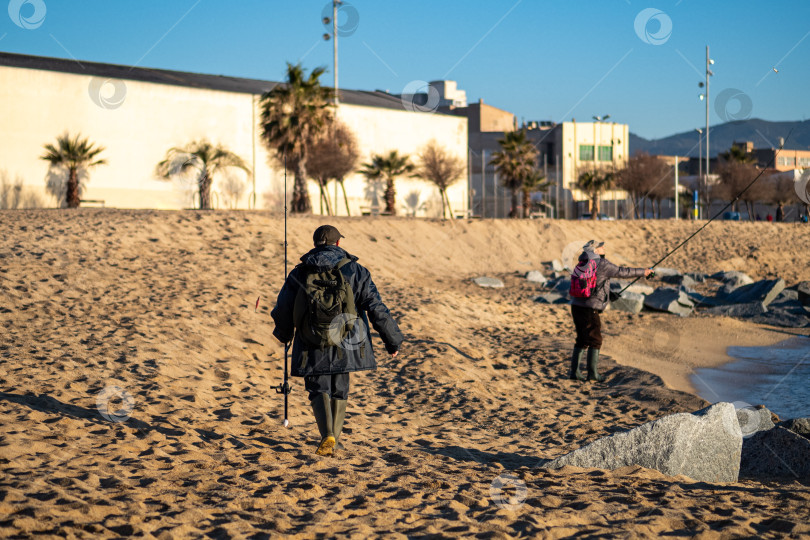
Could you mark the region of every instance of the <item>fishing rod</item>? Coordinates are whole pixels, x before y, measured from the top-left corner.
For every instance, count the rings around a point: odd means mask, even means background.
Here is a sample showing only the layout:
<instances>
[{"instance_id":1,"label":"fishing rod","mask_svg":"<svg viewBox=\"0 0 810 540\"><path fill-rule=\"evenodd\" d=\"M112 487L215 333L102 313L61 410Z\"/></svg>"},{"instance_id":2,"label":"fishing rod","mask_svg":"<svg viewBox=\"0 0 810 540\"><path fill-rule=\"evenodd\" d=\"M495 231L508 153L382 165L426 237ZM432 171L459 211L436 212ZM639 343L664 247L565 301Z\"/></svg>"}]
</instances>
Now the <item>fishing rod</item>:
<instances>
[{"instance_id":1,"label":"fishing rod","mask_svg":"<svg viewBox=\"0 0 810 540\"><path fill-rule=\"evenodd\" d=\"M782 141L777 151L775 152L770 161L746 187L736 195L736 197L714 215L707 222L651 266L652 270L687 243L709 225L713 221L739 200L741 196L757 182L767 169L773 166L778 155L784 147L785 144L792 134L793 128L791 128L787 136ZM620 297L627 289L638 281L642 276L638 276L619 292L617 296ZM654 272L648 277L649 278L654 277ZM675 197L679 196L676 192Z\"/></svg>"},{"instance_id":2,"label":"fishing rod","mask_svg":"<svg viewBox=\"0 0 810 540\"><path fill-rule=\"evenodd\" d=\"M288 382L288 355L291 342L285 342L284 347L284 373L283 382L276 389L277 393L284 394L284 412L283 427L289 427L288 412L288 397L291 391L291 388ZM287 277L287 267L288 263L287 252L287 168L286 151L284 154L284 281Z\"/></svg>"}]
</instances>

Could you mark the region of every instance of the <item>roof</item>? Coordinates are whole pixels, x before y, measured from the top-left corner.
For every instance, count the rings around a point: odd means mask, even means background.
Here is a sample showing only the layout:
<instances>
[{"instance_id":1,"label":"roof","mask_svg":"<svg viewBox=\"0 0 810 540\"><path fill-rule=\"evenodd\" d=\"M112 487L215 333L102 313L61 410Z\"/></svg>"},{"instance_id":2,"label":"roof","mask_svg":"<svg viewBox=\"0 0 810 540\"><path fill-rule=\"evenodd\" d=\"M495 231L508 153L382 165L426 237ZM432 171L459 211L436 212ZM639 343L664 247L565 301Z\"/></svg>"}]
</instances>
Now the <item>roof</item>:
<instances>
[{"instance_id":1,"label":"roof","mask_svg":"<svg viewBox=\"0 0 810 540\"><path fill-rule=\"evenodd\" d=\"M148 68L101 63L0 52L0 66L49 71L127 80L230 92L252 94L262 94L274 88L280 82L252 79ZM340 102L345 104L406 110L399 97L380 91L340 90L339 95Z\"/></svg>"}]
</instances>

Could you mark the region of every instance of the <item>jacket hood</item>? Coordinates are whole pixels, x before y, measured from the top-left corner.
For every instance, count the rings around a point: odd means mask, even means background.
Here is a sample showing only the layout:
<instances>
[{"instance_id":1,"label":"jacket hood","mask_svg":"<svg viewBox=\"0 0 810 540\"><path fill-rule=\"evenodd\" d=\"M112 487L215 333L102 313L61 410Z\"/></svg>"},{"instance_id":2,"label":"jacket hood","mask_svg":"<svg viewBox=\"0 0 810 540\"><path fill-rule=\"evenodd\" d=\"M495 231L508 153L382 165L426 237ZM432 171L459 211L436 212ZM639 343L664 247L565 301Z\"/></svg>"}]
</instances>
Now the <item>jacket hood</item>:
<instances>
[{"instance_id":1,"label":"jacket hood","mask_svg":"<svg viewBox=\"0 0 810 540\"><path fill-rule=\"evenodd\" d=\"M359 259L355 256L351 255L341 248L334 245L318 246L302 256L300 260L306 265L320 269L330 269L336 266L343 258L348 258L354 261Z\"/></svg>"}]
</instances>

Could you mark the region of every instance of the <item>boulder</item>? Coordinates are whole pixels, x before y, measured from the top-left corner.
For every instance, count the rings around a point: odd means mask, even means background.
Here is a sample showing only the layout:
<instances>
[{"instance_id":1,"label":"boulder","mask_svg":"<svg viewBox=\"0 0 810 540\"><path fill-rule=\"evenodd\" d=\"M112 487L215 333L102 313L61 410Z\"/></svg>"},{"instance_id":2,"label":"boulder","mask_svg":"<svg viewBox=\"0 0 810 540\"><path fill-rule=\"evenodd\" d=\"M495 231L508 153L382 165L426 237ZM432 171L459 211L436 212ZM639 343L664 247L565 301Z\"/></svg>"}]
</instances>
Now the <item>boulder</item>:
<instances>
[{"instance_id":1,"label":"boulder","mask_svg":"<svg viewBox=\"0 0 810 540\"><path fill-rule=\"evenodd\" d=\"M758 432L772 429L775 425L772 420L772 412L763 406L756 407L745 405L736 409L736 413L738 421L743 437L748 437Z\"/></svg>"},{"instance_id":2,"label":"boulder","mask_svg":"<svg viewBox=\"0 0 810 540\"><path fill-rule=\"evenodd\" d=\"M692 288L697 282L687 275L678 275L674 276L662 276L661 281L665 283L682 287Z\"/></svg>"},{"instance_id":3,"label":"boulder","mask_svg":"<svg viewBox=\"0 0 810 540\"><path fill-rule=\"evenodd\" d=\"M647 284L640 280L627 288L627 292L631 292L645 295L652 294L655 289L653 286ZM610 285L610 291L618 293L620 291L630 283L626 281L617 281L611 280Z\"/></svg>"},{"instance_id":4,"label":"boulder","mask_svg":"<svg viewBox=\"0 0 810 540\"><path fill-rule=\"evenodd\" d=\"M635 465L657 470L665 474L673 476L682 474L699 481L714 482L735 482L738 478L742 445L742 435L736 416L734 404L728 403L718 403L694 413L677 413L642 425L631 430L606 437L545 464L546 468L555 469L568 465L579 467L613 469Z\"/></svg>"},{"instance_id":5,"label":"boulder","mask_svg":"<svg viewBox=\"0 0 810 540\"><path fill-rule=\"evenodd\" d=\"M778 426L785 428L810 440L810 418L800 418L784 421L779 423Z\"/></svg>"},{"instance_id":6,"label":"boulder","mask_svg":"<svg viewBox=\"0 0 810 540\"><path fill-rule=\"evenodd\" d=\"M753 317L749 320L756 323L787 328L805 328L810 327L810 313L806 312L802 308L794 309L788 308L783 305L775 308L774 304L770 304L767 312Z\"/></svg>"},{"instance_id":7,"label":"boulder","mask_svg":"<svg viewBox=\"0 0 810 540\"><path fill-rule=\"evenodd\" d=\"M656 289L652 294L646 296L644 300L644 305L653 310L673 313L683 317L688 316L693 310L694 304L685 292L677 289L666 287Z\"/></svg>"},{"instance_id":8,"label":"boulder","mask_svg":"<svg viewBox=\"0 0 810 540\"><path fill-rule=\"evenodd\" d=\"M654 270L657 277L662 278L670 278L683 275L677 269L660 267L656 267Z\"/></svg>"},{"instance_id":9,"label":"boulder","mask_svg":"<svg viewBox=\"0 0 810 540\"><path fill-rule=\"evenodd\" d=\"M723 303L728 304L744 304L760 302L766 307L785 289L785 283L783 279L779 278L774 280L764 280L738 287L731 292L725 295L722 299Z\"/></svg>"},{"instance_id":10,"label":"boulder","mask_svg":"<svg viewBox=\"0 0 810 540\"><path fill-rule=\"evenodd\" d=\"M706 310L707 314L719 316L725 316L739 318L745 318L754 317L766 313L768 310L762 302L751 302L753 303L742 304L722 305L710 308Z\"/></svg>"},{"instance_id":11,"label":"boulder","mask_svg":"<svg viewBox=\"0 0 810 540\"><path fill-rule=\"evenodd\" d=\"M561 272L565 269L563 265L559 260L555 259L550 263L552 271L557 272Z\"/></svg>"},{"instance_id":12,"label":"boulder","mask_svg":"<svg viewBox=\"0 0 810 540\"><path fill-rule=\"evenodd\" d=\"M691 278L694 282L699 283L704 283L708 277L707 274L699 273L686 273L685 275Z\"/></svg>"},{"instance_id":13,"label":"boulder","mask_svg":"<svg viewBox=\"0 0 810 540\"><path fill-rule=\"evenodd\" d=\"M720 294L729 294L740 287L754 282L752 278L746 274L736 271L730 271L728 272L720 272L712 275L711 278L719 280L723 282L723 285L720 290Z\"/></svg>"},{"instance_id":14,"label":"boulder","mask_svg":"<svg viewBox=\"0 0 810 540\"><path fill-rule=\"evenodd\" d=\"M802 304L807 311L810 311L810 281L804 281L800 283L796 286L797 293L797 297L798 301Z\"/></svg>"},{"instance_id":15,"label":"boulder","mask_svg":"<svg viewBox=\"0 0 810 540\"><path fill-rule=\"evenodd\" d=\"M534 301L539 303L552 304L567 304L569 301L567 297L560 294L552 291L535 297Z\"/></svg>"},{"instance_id":16,"label":"boulder","mask_svg":"<svg viewBox=\"0 0 810 540\"><path fill-rule=\"evenodd\" d=\"M546 287L550 289L559 293L567 296L570 290L570 278L559 277L552 280L547 280Z\"/></svg>"},{"instance_id":17,"label":"boulder","mask_svg":"<svg viewBox=\"0 0 810 540\"><path fill-rule=\"evenodd\" d=\"M638 313L643 309L645 296L642 294L631 292L628 290L623 293L621 297L616 300L611 302L610 306L614 309L632 313Z\"/></svg>"},{"instance_id":18,"label":"boulder","mask_svg":"<svg viewBox=\"0 0 810 540\"><path fill-rule=\"evenodd\" d=\"M740 466L740 476L748 478L764 479L769 478L790 478L802 480L810 479L810 440L788 429L777 426L772 429L758 432L743 441Z\"/></svg>"},{"instance_id":19,"label":"boulder","mask_svg":"<svg viewBox=\"0 0 810 540\"><path fill-rule=\"evenodd\" d=\"M772 303L791 302L795 302L799 303L799 294L798 290L794 289L788 289L786 288L774 299Z\"/></svg>"},{"instance_id":20,"label":"boulder","mask_svg":"<svg viewBox=\"0 0 810 540\"><path fill-rule=\"evenodd\" d=\"M479 277L473 278L473 282L477 285L481 287L490 288L504 288L504 283L500 279L489 277L483 276L485 277Z\"/></svg>"},{"instance_id":21,"label":"boulder","mask_svg":"<svg viewBox=\"0 0 810 540\"><path fill-rule=\"evenodd\" d=\"M537 270L532 270L527 273L525 277L526 280L532 283L537 283L544 286L547 280L543 273Z\"/></svg>"}]
</instances>

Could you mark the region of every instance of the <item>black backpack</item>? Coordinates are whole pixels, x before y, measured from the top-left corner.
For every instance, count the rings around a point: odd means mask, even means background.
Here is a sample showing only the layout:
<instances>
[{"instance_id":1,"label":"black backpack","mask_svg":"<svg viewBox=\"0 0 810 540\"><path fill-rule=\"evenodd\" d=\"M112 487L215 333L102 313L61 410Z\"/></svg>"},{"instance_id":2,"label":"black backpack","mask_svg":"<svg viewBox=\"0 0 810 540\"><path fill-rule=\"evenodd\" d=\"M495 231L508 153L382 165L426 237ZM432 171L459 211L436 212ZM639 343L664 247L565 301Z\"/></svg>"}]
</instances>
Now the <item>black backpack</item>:
<instances>
[{"instance_id":1,"label":"black backpack","mask_svg":"<svg viewBox=\"0 0 810 540\"><path fill-rule=\"evenodd\" d=\"M333 268L321 271L305 268L303 273L304 279L299 288L294 304L293 317L297 335L301 338L303 346L307 349L321 349L338 346L352 334L355 325L359 323L352 289L339 269L352 261L345 257Z\"/></svg>"}]
</instances>

